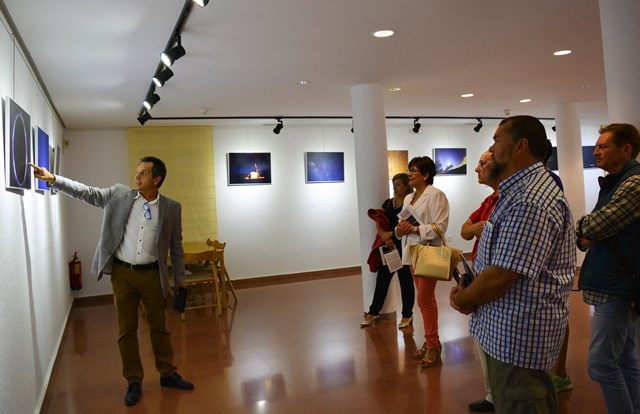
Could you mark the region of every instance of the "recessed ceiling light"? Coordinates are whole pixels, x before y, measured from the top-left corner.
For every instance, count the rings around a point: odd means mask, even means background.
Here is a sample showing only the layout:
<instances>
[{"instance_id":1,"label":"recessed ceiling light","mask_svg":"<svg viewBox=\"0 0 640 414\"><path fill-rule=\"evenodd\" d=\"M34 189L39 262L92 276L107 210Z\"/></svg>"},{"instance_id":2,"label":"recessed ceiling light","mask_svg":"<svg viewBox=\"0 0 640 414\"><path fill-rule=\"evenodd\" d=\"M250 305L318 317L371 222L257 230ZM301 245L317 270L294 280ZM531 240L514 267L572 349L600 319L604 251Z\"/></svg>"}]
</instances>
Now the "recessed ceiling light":
<instances>
[{"instance_id":1,"label":"recessed ceiling light","mask_svg":"<svg viewBox=\"0 0 640 414\"><path fill-rule=\"evenodd\" d=\"M371 34L375 37L382 38L393 36L395 33L395 31L386 29L385 30L381 30L375 31Z\"/></svg>"},{"instance_id":2,"label":"recessed ceiling light","mask_svg":"<svg viewBox=\"0 0 640 414\"><path fill-rule=\"evenodd\" d=\"M528 103L532 101L532 99L528 98L524 99L522 99L521 98L520 103Z\"/></svg>"},{"instance_id":3,"label":"recessed ceiling light","mask_svg":"<svg viewBox=\"0 0 640 414\"><path fill-rule=\"evenodd\" d=\"M300 86L309 84L312 82L305 80L299 80L294 82L296 85L300 85Z\"/></svg>"},{"instance_id":4,"label":"recessed ceiling light","mask_svg":"<svg viewBox=\"0 0 640 414\"><path fill-rule=\"evenodd\" d=\"M467 98L472 97L475 95L472 93L465 93L461 94L462 99L463 98Z\"/></svg>"},{"instance_id":5,"label":"recessed ceiling light","mask_svg":"<svg viewBox=\"0 0 640 414\"><path fill-rule=\"evenodd\" d=\"M570 54L573 52L570 50L559 50L553 53L556 56L561 56Z\"/></svg>"},{"instance_id":6,"label":"recessed ceiling light","mask_svg":"<svg viewBox=\"0 0 640 414\"><path fill-rule=\"evenodd\" d=\"M398 92L403 90L403 88L401 87L389 87L388 90L390 92Z\"/></svg>"}]
</instances>

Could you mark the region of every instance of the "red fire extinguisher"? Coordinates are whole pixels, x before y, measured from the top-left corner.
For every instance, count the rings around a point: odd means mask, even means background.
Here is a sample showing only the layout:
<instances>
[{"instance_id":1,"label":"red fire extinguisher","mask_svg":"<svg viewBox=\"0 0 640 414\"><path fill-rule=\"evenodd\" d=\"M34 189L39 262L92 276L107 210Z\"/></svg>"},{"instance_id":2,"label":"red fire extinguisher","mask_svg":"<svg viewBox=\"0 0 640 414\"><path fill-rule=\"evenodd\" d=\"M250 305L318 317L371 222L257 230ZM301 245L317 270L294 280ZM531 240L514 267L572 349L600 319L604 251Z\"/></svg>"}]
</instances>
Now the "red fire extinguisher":
<instances>
[{"instance_id":1,"label":"red fire extinguisher","mask_svg":"<svg viewBox=\"0 0 640 414\"><path fill-rule=\"evenodd\" d=\"M73 259L69 263L69 278L70 286L71 290L80 290L82 287L81 262L77 256L77 252L74 252Z\"/></svg>"}]
</instances>

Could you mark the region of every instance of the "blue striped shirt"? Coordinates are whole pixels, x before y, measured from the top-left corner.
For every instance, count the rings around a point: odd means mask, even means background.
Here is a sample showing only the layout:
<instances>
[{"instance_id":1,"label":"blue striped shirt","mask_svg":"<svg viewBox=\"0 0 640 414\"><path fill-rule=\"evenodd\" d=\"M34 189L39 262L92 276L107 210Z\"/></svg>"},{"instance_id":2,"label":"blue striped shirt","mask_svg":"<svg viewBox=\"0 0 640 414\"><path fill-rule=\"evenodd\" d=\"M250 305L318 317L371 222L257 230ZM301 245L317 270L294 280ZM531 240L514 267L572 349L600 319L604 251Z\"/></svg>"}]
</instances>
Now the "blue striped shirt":
<instances>
[{"instance_id":1,"label":"blue striped shirt","mask_svg":"<svg viewBox=\"0 0 640 414\"><path fill-rule=\"evenodd\" d=\"M477 275L483 278L482 272L489 266L494 266L520 274L518 279L504 295L478 307L471 318L470 331L489 355L505 363L529 369L547 370L552 368L559 354L569 314L569 297L576 266L575 232L571 212L564 194L545 170L542 164L538 162L521 170L502 182L499 187L500 198L482 233L474 266Z\"/></svg>"}]
</instances>

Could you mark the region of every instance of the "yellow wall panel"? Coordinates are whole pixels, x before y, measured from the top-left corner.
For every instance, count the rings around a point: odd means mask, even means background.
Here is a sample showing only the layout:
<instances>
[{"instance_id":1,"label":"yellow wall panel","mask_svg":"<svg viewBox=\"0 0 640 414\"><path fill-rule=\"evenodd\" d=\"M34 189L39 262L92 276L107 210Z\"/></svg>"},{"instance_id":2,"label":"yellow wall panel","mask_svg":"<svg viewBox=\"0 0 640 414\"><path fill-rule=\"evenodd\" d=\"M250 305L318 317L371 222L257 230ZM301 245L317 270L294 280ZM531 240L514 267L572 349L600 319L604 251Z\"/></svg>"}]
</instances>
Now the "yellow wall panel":
<instances>
[{"instance_id":1,"label":"yellow wall panel","mask_svg":"<svg viewBox=\"0 0 640 414\"><path fill-rule=\"evenodd\" d=\"M160 189L161 193L181 203L182 207L183 241L188 242L204 242L208 238L217 239L217 227L213 154L213 132L212 127L140 127L128 129L129 144L130 178L133 183L133 174L141 158L145 156L155 156L164 161L167 167L167 178Z\"/></svg>"}]
</instances>

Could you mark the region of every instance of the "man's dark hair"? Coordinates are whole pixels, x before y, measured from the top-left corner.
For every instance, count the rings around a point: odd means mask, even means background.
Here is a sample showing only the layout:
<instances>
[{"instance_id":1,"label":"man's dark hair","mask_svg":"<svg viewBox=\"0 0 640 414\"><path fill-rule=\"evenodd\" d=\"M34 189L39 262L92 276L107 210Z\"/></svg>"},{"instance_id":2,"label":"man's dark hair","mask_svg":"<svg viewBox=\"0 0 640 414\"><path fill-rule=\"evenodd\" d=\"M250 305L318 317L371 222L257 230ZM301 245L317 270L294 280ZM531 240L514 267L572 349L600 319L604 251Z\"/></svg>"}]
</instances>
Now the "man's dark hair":
<instances>
[{"instance_id":1,"label":"man's dark hair","mask_svg":"<svg viewBox=\"0 0 640 414\"><path fill-rule=\"evenodd\" d=\"M428 175L427 184L433 184L436 173L435 163L430 157L426 156L416 157L411 160L408 165L409 169L414 166L424 175Z\"/></svg>"},{"instance_id":2,"label":"man's dark hair","mask_svg":"<svg viewBox=\"0 0 640 414\"><path fill-rule=\"evenodd\" d=\"M147 156L140 159L140 163L153 163L152 172L152 178L159 177L161 178L158 184L158 188L161 187L166 177L167 171L166 167L163 161L158 158L150 156Z\"/></svg>"},{"instance_id":3,"label":"man's dark hair","mask_svg":"<svg viewBox=\"0 0 640 414\"><path fill-rule=\"evenodd\" d=\"M600 128L599 133L602 134L606 132L612 132L612 142L619 148L624 145L628 144L631 145L632 151L632 159L636 159L640 151L640 134L637 128L631 124L621 123L614 123L607 125Z\"/></svg>"},{"instance_id":4,"label":"man's dark hair","mask_svg":"<svg viewBox=\"0 0 640 414\"><path fill-rule=\"evenodd\" d=\"M544 126L537 118L527 115L516 115L518 116L508 117L501 121L499 125L504 125L515 144L521 139L527 139L530 153L536 159L543 160L547 152L547 144L548 140Z\"/></svg>"}]
</instances>

